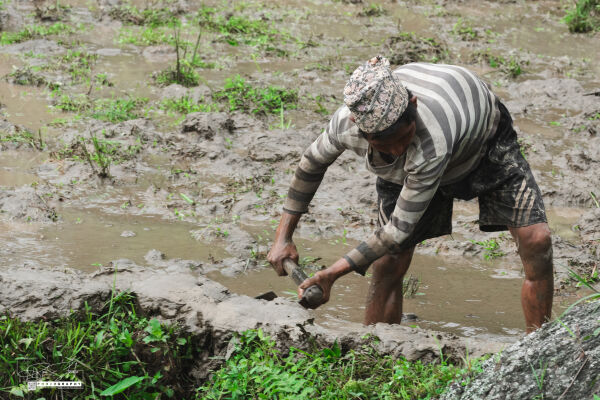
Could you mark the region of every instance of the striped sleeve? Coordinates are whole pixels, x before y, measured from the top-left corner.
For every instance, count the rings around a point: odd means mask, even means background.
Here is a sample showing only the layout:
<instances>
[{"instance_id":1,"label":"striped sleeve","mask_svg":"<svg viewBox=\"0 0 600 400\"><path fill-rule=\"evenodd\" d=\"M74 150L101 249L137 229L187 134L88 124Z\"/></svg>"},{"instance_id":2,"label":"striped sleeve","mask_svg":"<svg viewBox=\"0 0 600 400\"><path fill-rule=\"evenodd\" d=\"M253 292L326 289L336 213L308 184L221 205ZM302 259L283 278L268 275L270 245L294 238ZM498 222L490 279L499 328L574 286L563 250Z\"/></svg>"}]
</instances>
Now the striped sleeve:
<instances>
[{"instance_id":1,"label":"striped sleeve","mask_svg":"<svg viewBox=\"0 0 600 400\"><path fill-rule=\"evenodd\" d=\"M307 148L303 154L293 177L288 191L288 195L283 208L284 211L292 214L301 214L308 212L308 207L322 180L327 169L343 152L346 148L337 140L337 134L341 123L345 124L345 118L340 118L340 108L334 114L328 126L318 138Z\"/></svg>"},{"instance_id":2,"label":"striped sleeve","mask_svg":"<svg viewBox=\"0 0 600 400\"><path fill-rule=\"evenodd\" d=\"M423 215L440 184L443 172L447 166L449 159L449 155L440 155L417 167L408 173L394 210L387 224L376 231L373 235L346 254L344 257L355 271L364 275L371 263L384 255L397 249L413 231L415 226Z\"/></svg>"}]
</instances>

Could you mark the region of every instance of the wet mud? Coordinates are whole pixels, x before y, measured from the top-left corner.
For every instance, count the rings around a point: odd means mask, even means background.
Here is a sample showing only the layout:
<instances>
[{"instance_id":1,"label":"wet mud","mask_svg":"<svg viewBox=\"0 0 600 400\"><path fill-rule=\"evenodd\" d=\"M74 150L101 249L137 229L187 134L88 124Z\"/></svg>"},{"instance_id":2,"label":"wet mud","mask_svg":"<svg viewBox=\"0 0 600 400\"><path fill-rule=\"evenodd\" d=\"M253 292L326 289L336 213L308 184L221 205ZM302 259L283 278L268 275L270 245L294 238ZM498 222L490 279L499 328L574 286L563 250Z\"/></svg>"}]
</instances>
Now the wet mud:
<instances>
[{"instance_id":1,"label":"wet mud","mask_svg":"<svg viewBox=\"0 0 600 400\"><path fill-rule=\"evenodd\" d=\"M600 194L600 97L592 94L599 89L600 59L597 35L573 35L560 20L564 12L559 1L517 2L413 2L383 3L381 16L363 12L365 5L324 0L304 2L290 0L272 5L255 1L236 3L226 11L220 2L170 1L168 11L190 24L203 5L214 8L215 15L261 21L278 31L267 42L243 43L238 35L227 38L207 27L200 37L198 54L205 66L195 67L200 78L197 86L157 83L157 75L176 62L173 42L140 41L146 27L140 17L122 12L129 3L144 11L147 2L106 0L96 2L70 0L65 15L43 17L30 2L9 1L0 12L0 22L4 31L17 32L34 23L50 25L53 18L74 28L70 31L0 46L0 180L1 272L71 268L88 273L99 272L114 259L126 258L139 265L151 265L168 275L173 271L166 259L177 258L180 269L225 285L231 292L252 296L274 289L282 298L293 298L294 284L271 271L265 261L291 177L303 151L327 125L329 115L340 105L343 85L354 68L378 52L398 63L417 61L457 63L477 71L495 89L513 115L522 146L544 196L553 235L556 289L555 314L584 295L569 269L596 285L600 249L598 201ZM487 340L513 341L524 333L519 294L524 273L509 232L489 234L479 231L477 202L456 201L452 235L421 243L410 271L421 283L415 296L405 301L405 312L416 314L418 319L404 324L434 329ZM296 241L310 271L333 262L376 228L375 178L366 171L363 160L347 152L331 167L296 233ZM213 94L223 88L225 79L238 74L256 85L271 85L298 90L297 107L274 115L230 110L227 104L214 100ZM333 332L361 323L369 277L345 276L335 288L331 302L315 312L301 312ZM120 122L102 116L112 98L136 101L127 120ZM184 98L195 104L217 104L213 110L184 112L164 110L163 103ZM94 137L110 142L110 161L104 169L95 158ZM487 248L495 242L503 255L490 257ZM183 37L193 45L197 36L190 30Z\"/></svg>"}]
</instances>

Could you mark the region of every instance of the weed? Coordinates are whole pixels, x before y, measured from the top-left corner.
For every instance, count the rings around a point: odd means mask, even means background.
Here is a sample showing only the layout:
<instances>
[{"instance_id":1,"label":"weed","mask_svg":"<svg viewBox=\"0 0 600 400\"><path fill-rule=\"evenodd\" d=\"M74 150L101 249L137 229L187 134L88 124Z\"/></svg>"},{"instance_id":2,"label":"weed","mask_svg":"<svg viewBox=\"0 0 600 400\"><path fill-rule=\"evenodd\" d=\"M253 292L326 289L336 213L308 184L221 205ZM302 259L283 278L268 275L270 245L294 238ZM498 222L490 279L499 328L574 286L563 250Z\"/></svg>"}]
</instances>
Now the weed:
<instances>
[{"instance_id":1,"label":"weed","mask_svg":"<svg viewBox=\"0 0 600 400\"><path fill-rule=\"evenodd\" d=\"M94 102L94 106L90 113L90 117L100 120L104 120L112 122L120 122L138 118L140 118L139 107L144 104L149 100L146 98L113 98L111 99L99 99Z\"/></svg>"},{"instance_id":2,"label":"weed","mask_svg":"<svg viewBox=\"0 0 600 400\"><path fill-rule=\"evenodd\" d=\"M484 51L475 52L473 56L473 61L480 61L485 60L490 67L500 69L504 73L510 77L515 78L519 76L524 72L523 68L528 62L520 60L517 56L511 55L508 59L501 56L497 56L493 54L488 49Z\"/></svg>"},{"instance_id":3,"label":"weed","mask_svg":"<svg viewBox=\"0 0 600 400\"><path fill-rule=\"evenodd\" d=\"M357 13L357 16L368 17L379 17L386 14L387 12L380 4L372 3L370 3L370 4L363 7L362 10Z\"/></svg>"},{"instance_id":4,"label":"weed","mask_svg":"<svg viewBox=\"0 0 600 400\"><path fill-rule=\"evenodd\" d=\"M39 67L24 66L20 68L15 68L8 76L12 83L20 85L29 86L45 86L52 90L56 89L60 86L57 83L50 82L43 76L38 73Z\"/></svg>"},{"instance_id":5,"label":"weed","mask_svg":"<svg viewBox=\"0 0 600 400\"><path fill-rule=\"evenodd\" d=\"M29 145L32 149L42 150L46 147L42 139L41 130L37 132L39 133L37 139L32 131L15 126L15 131L11 133L7 133L2 136L3 131L0 131L0 143L5 142L9 142L17 144L25 144Z\"/></svg>"},{"instance_id":6,"label":"weed","mask_svg":"<svg viewBox=\"0 0 600 400\"><path fill-rule=\"evenodd\" d=\"M202 28L219 33L219 39L228 43L233 46L237 46L241 44L257 46L267 51L272 52L278 55L286 55L287 53L283 50L273 46L274 43L283 43L292 40L290 35L271 26L265 21L261 19L250 19L243 16L228 13L224 15L217 13L218 9L204 6L199 9L197 16L197 21Z\"/></svg>"},{"instance_id":7,"label":"weed","mask_svg":"<svg viewBox=\"0 0 600 400\"><path fill-rule=\"evenodd\" d=\"M261 330L250 330L235 336L231 343L233 352L223 367L215 372L208 383L198 389L197 398L208 399L219 399L225 396L230 399L263 398L298 399L310 398L331 399L341 399L360 398L368 399L383 398L395 398L406 399L438 397L451 380L458 378L467 379L475 373L476 367L471 371L449 364L443 358L439 364L424 364L419 361L410 362L403 358L396 360L378 355L371 346L366 345L359 351L353 351L343 354L337 342L331 347L308 352L292 347L284 354L276 349L274 341L264 335Z\"/></svg>"},{"instance_id":8,"label":"weed","mask_svg":"<svg viewBox=\"0 0 600 400\"><path fill-rule=\"evenodd\" d=\"M472 27L470 22L459 18L453 27L452 32L457 35L463 40L468 41L476 40L479 34Z\"/></svg>"},{"instance_id":9,"label":"weed","mask_svg":"<svg viewBox=\"0 0 600 400\"><path fill-rule=\"evenodd\" d=\"M84 112L88 110L92 107L92 103L90 99L86 96L82 94L76 95L71 95L61 92L58 88L52 92L52 97L55 97L54 103L54 107L60 110L67 112L74 112L79 113Z\"/></svg>"},{"instance_id":10,"label":"weed","mask_svg":"<svg viewBox=\"0 0 600 400\"><path fill-rule=\"evenodd\" d=\"M418 294L419 294L420 280L412 275L411 274L408 278L404 278L403 280L403 284L402 293L404 298L411 298Z\"/></svg>"},{"instance_id":11,"label":"weed","mask_svg":"<svg viewBox=\"0 0 600 400\"><path fill-rule=\"evenodd\" d=\"M174 38L169 29L165 27L146 27L140 31L136 29L126 28L122 28L119 32L116 39L117 42L123 44L131 44L141 46L147 46L161 44L174 44Z\"/></svg>"},{"instance_id":12,"label":"weed","mask_svg":"<svg viewBox=\"0 0 600 400\"><path fill-rule=\"evenodd\" d=\"M600 30L600 0L577 0L574 8L570 9L562 20L562 22L567 24L570 32L581 33Z\"/></svg>"},{"instance_id":13,"label":"weed","mask_svg":"<svg viewBox=\"0 0 600 400\"><path fill-rule=\"evenodd\" d=\"M197 354L192 339L176 326L164 326L155 319L150 320L139 314L136 297L128 292L116 293L113 286L112 295L99 312L95 312L85 302L85 311L55 320L32 322L25 322L7 315L0 317L0 373L0 384L6 397L9 392L23 396L27 390L22 375L32 371L43 372L45 380L79 381L84 383L76 398L100 398L104 395L119 393L133 400L162 397L169 398L183 398L186 394L182 387L190 384L189 379L181 372L189 368Z\"/></svg>"},{"instance_id":14,"label":"weed","mask_svg":"<svg viewBox=\"0 0 600 400\"><path fill-rule=\"evenodd\" d=\"M173 66L162 72L157 75L156 80L159 84L166 85L174 83L180 84L187 87L196 86L199 81L199 76L193 67L200 66L207 66L209 65L198 59L197 54L201 36L201 32L199 32L196 41L192 54L189 60L186 58L186 54L188 46L187 42L182 42L180 36L180 27L177 25L174 26L174 42L176 54L176 62L174 68Z\"/></svg>"},{"instance_id":15,"label":"weed","mask_svg":"<svg viewBox=\"0 0 600 400\"><path fill-rule=\"evenodd\" d=\"M162 109L168 111L174 111L183 114L188 114L194 112L214 112L219 110L219 105L212 103L207 104L196 102L188 96L185 96L180 98L174 99L166 99L161 102L159 106Z\"/></svg>"},{"instance_id":16,"label":"weed","mask_svg":"<svg viewBox=\"0 0 600 400\"><path fill-rule=\"evenodd\" d=\"M173 11L166 7L149 7L143 10L141 10L135 6L130 4L124 4L110 8L109 15L113 18L128 24L149 26L153 28L172 24L177 19L177 15Z\"/></svg>"},{"instance_id":17,"label":"weed","mask_svg":"<svg viewBox=\"0 0 600 400\"><path fill-rule=\"evenodd\" d=\"M0 45L4 45L22 42L36 38L52 35L65 34L69 34L75 32L75 28L62 22L58 22L51 25L29 25L25 27L20 31L16 32L0 32Z\"/></svg>"},{"instance_id":18,"label":"weed","mask_svg":"<svg viewBox=\"0 0 600 400\"><path fill-rule=\"evenodd\" d=\"M537 386L540 393L536 398L543 399L544 397L544 389L543 391L544 380L546 373L548 362L547 362L543 364L541 359L539 365L541 370L539 374L538 373L531 363L530 366Z\"/></svg>"},{"instance_id":19,"label":"weed","mask_svg":"<svg viewBox=\"0 0 600 400\"><path fill-rule=\"evenodd\" d=\"M504 256L506 253L501 250L499 244L497 240L493 238L487 240L481 241L470 240L471 242L480 246L484 248L484 258L487 260L493 259L499 257Z\"/></svg>"},{"instance_id":20,"label":"weed","mask_svg":"<svg viewBox=\"0 0 600 400\"><path fill-rule=\"evenodd\" d=\"M225 80L224 90L213 93L214 100L228 100L230 111L239 110L247 111L256 114L281 113L284 107L287 109L295 109L297 105L298 95L296 90L270 86L261 88L257 88L248 83L239 75Z\"/></svg>"}]
</instances>

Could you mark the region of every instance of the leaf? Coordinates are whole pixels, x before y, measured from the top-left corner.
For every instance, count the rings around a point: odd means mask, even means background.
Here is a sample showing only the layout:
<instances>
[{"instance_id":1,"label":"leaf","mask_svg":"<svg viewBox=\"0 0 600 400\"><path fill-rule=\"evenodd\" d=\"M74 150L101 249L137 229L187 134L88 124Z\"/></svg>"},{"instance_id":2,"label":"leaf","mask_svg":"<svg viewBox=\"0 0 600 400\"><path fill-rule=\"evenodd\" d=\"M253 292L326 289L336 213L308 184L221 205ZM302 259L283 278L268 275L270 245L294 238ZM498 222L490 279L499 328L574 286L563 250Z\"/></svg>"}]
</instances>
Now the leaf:
<instances>
[{"instance_id":1,"label":"leaf","mask_svg":"<svg viewBox=\"0 0 600 400\"><path fill-rule=\"evenodd\" d=\"M177 344L180 345L185 345L187 342L185 338L178 338L177 340Z\"/></svg>"},{"instance_id":2,"label":"leaf","mask_svg":"<svg viewBox=\"0 0 600 400\"><path fill-rule=\"evenodd\" d=\"M102 396L111 396L120 393L124 391L128 388L142 381L145 377L133 376L129 377L106 389L99 394Z\"/></svg>"},{"instance_id":3,"label":"leaf","mask_svg":"<svg viewBox=\"0 0 600 400\"><path fill-rule=\"evenodd\" d=\"M186 195L182 193L180 193L181 198L187 202L192 205L196 203Z\"/></svg>"},{"instance_id":4,"label":"leaf","mask_svg":"<svg viewBox=\"0 0 600 400\"><path fill-rule=\"evenodd\" d=\"M12 387L10 391L10 394L16 396L20 397L24 397L24 395L23 390L19 387Z\"/></svg>"}]
</instances>

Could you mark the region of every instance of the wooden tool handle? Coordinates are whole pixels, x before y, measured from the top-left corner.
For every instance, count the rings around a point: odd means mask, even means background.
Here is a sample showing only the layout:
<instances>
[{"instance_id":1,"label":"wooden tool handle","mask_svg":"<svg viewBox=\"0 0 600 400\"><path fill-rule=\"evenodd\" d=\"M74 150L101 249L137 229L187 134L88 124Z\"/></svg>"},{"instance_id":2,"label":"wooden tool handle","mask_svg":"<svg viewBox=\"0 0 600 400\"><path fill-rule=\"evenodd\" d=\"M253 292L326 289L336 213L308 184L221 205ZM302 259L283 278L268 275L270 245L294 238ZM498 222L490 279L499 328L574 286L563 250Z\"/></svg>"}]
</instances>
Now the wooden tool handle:
<instances>
[{"instance_id":1,"label":"wooden tool handle","mask_svg":"<svg viewBox=\"0 0 600 400\"><path fill-rule=\"evenodd\" d=\"M300 301L301 305L306 308L314 308L321 304L323 296L323 292L321 287L315 284L304 290L302 298ZM308 278L302 269L291 259L285 259L283 262L283 266L286 272L298 286L299 285Z\"/></svg>"}]
</instances>

